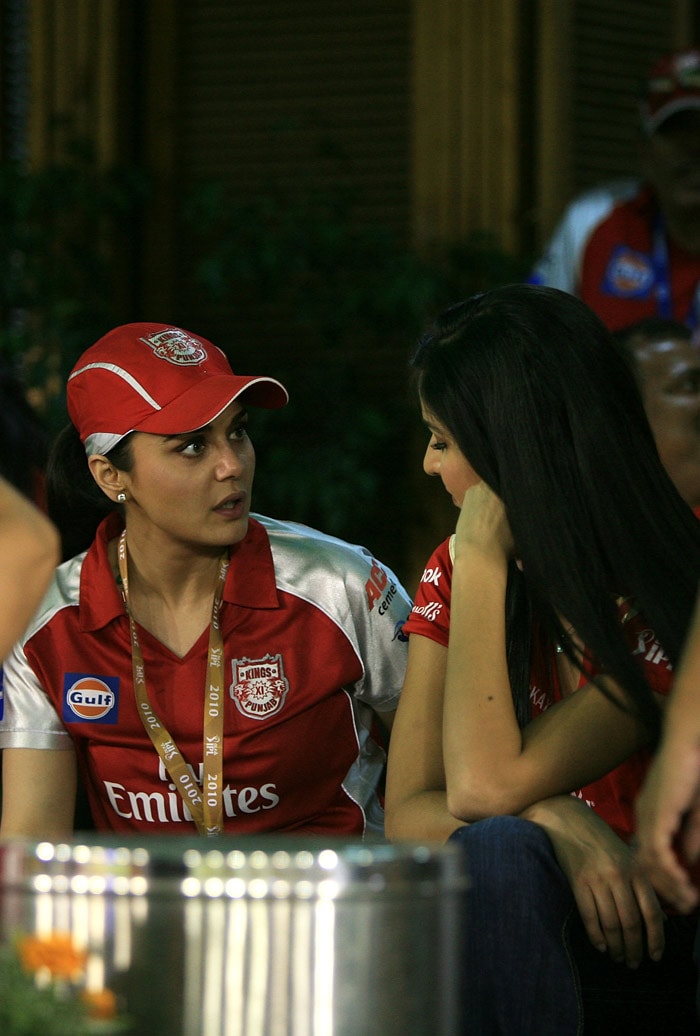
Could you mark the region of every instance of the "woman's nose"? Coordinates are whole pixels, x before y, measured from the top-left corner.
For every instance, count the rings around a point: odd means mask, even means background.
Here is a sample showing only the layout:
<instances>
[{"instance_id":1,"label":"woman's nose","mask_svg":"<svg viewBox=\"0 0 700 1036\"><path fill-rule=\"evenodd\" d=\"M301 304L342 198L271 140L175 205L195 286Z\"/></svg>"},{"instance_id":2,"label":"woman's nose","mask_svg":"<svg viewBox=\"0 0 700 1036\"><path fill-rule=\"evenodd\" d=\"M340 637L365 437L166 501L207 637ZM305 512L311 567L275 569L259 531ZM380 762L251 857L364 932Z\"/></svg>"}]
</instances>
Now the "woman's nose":
<instances>
[{"instance_id":1,"label":"woman's nose","mask_svg":"<svg viewBox=\"0 0 700 1036\"><path fill-rule=\"evenodd\" d=\"M426 474L430 476L434 476L439 474L440 466L440 455L439 451L431 449L429 444L425 451L423 462L423 469Z\"/></svg>"},{"instance_id":2,"label":"woman's nose","mask_svg":"<svg viewBox=\"0 0 700 1036\"><path fill-rule=\"evenodd\" d=\"M223 479L233 477L237 477L242 473L243 467L243 461L239 453L230 443L227 443L220 448L216 464L216 469L217 477Z\"/></svg>"}]
</instances>

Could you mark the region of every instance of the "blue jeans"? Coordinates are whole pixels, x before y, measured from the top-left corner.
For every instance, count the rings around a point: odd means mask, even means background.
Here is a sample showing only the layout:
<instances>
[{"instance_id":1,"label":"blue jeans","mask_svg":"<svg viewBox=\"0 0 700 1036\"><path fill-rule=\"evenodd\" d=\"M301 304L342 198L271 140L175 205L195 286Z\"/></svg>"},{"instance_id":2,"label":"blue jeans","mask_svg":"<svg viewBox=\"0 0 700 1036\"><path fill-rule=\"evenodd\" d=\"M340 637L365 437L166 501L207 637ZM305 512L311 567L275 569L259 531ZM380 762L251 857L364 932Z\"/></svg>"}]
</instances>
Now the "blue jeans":
<instances>
[{"instance_id":1,"label":"blue jeans","mask_svg":"<svg viewBox=\"0 0 700 1036\"><path fill-rule=\"evenodd\" d=\"M549 838L537 824L514 817L495 817L460 828L450 838L465 847L470 882L465 929L464 1036L566 1036L651 1033L677 1036L700 1032L694 1008L695 970L691 959L695 919L671 918L666 926L667 948L661 963L647 961L634 971L593 949L583 928L568 881L557 863Z\"/></svg>"}]
</instances>

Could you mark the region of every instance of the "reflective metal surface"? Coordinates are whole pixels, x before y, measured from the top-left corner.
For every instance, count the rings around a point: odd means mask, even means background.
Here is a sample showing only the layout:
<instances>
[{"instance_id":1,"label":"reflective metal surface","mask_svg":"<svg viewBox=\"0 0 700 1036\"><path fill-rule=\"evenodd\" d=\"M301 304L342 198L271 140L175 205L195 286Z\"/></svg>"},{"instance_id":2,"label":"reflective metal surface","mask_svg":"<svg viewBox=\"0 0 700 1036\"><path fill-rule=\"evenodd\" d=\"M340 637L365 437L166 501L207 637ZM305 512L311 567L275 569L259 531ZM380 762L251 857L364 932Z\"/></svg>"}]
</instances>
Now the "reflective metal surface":
<instances>
[{"instance_id":1,"label":"reflective metal surface","mask_svg":"<svg viewBox=\"0 0 700 1036\"><path fill-rule=\"evenodd\" d=\"M461 937L467 882L462 852L454 846L394 846L266 837L255 839L154 839L129 845L115 842L56 844L0 843L0 941L19 931L45 936L66 931L87 954L85 981L91 992L112 988L138 1036L418 1036L452 1036L459 1028Z\"/></svg>"}]
</instances>

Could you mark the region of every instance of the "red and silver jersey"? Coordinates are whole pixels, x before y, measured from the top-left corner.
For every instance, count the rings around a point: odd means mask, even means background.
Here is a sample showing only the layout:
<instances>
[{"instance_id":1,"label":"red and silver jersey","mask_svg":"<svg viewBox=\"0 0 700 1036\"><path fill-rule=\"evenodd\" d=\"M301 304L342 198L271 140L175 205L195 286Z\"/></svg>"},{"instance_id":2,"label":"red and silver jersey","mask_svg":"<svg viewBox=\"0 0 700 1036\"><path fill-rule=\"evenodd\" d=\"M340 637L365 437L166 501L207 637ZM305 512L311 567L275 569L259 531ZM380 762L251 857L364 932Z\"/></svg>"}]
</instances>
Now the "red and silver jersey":
<instances>
[{"instance_id":1,"label":"red and silver jersey","mask_svg":"<svg viewBox=\"0 0 700 1036\"><path fill-rule=\"evenodd\" d=\"M532 283L555 287L581 297L610 329L615 330L647 317L660 316L698 326L698 285L700 281L700 255L689 253L669 239L662 229L663 222L651 191L637 179L610 183L584 193L568 206L542 256L527 279Z\"/></svg>"},{"instance_id":2,"label":"red and silver jersey","mask_svg":"<svg viewBox=\"0 0 700 1036\"><path fill-rule=\"evenodd\" d=\"M245 834L270 831L356 835L384 827L379 791L385 760L374 714L395 710L405 670L406 639L401 631L411 603L396 576L364 550L300 525L254 516L245 539L232 549L220 616L223 634L226 678L224 780L225 832ZM134 697L129 623L107 554L107 544L121 529L115 515L101 526L91 550L61 565L38 613L4 665L0 746L57 749L75 747L97 830L182 834L195 827L143 726ZM199 781L203 764L203 708L208 646L208 629L182 659L139 626L149 698L156 714L170 733Z\"/></svg>"},{"instance_id":3,"label":"red and silver jersey","mask_svg":"<svg viewBox=\"0 0 700 1036\"><path fill-rule=\"evenodd\" d=\"M633 754L620 765L598 780L571 793L583 799L624 839L629 839L635 828L634 803L650 765L651 753L646 749ZM447 647L449 638L452 564L449 538L437 547L424 571L410 616L404 627L408 635L419 634ZM646 678L654 693L666 695L670 692L673 676L670 663L654 634L642 617L631 608L629 602L619 601L619 615L632 653L641 657ZM530 705L533 718L562 697L557 679L553 653L545 654L534 652L530 674ZM582 672L579 687L589 680Z\"/></svg>"}]
</instances>

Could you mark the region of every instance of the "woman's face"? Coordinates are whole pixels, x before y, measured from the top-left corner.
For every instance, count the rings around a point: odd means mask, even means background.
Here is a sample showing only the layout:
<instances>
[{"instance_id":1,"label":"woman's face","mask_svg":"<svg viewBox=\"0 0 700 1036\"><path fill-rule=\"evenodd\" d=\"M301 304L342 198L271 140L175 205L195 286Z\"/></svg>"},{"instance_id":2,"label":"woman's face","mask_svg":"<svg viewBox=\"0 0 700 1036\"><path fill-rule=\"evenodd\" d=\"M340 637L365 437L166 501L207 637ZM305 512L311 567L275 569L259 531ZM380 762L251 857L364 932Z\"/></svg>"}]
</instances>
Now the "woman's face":
<instances>
[{"instance_id":1,"label":"woman's face","mask_svg":"<svg viewBox=\"0 0 700 1036\"><path fill-rule=\"evenodd\" d=\"M700 353L690 342L682 338L668 337L641 343L635 350L646 412L654 435L661 460L681 494L694 509L700 507Z\"/></svg>"},{"instance_id":2,"label":"woman's face","mask_svg":"<svg viewBox=\"0 0 700 1036\"><path fill-rule=\"evenodd\" d=\"M424 456L423 465L426 474L440 477L446 490L457 507L461 508L466 491L481 480L457 445L453 437L440 421L428 410L426 406L422 404L422 413L423 419L430 432L430 439Z\"/></svg>"},{"instance_id":3,"label":"woman's face","mask_svg":"<svg viewBox=\"0 0 700 1036\"><path fill-rule=\"evenodd\" d=\"M209 425L194 432L172 436L134 432L132 443L133 464L131 470L121 474L128 501L126 506L127 526L130 533L138 531L160 542L178 543L196 550L219 550L243 540L247 531L255 463L254 450L246 430L247 414L239 402L235 401Z\"/></svg>"}]
</instances>

